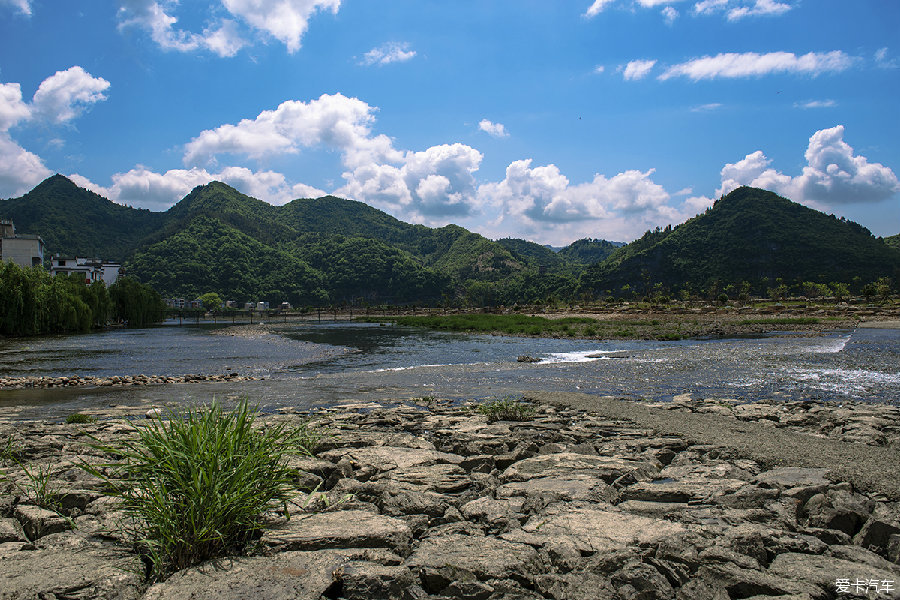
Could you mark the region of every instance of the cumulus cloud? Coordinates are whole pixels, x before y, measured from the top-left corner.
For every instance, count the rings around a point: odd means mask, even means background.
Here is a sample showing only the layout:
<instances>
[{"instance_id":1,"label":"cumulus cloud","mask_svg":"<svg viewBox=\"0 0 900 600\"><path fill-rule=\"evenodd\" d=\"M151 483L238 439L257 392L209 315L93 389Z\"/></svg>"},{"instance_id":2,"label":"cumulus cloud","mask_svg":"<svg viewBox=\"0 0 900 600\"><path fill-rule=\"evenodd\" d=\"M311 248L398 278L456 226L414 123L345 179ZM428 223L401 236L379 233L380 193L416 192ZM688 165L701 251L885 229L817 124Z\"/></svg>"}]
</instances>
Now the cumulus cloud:
<instances>
[{"instance_id":1,"label":"cumulus cloud","mask_svg":"<svg viewBox=\"0 0 900 600\"><path fill-rule=\"evenodd\" d=\"M301 41L308 28L308 22L315 12L329 10L335 15L340 8L341 0L222 0L223 4L230 13L241 18L252 27L268 34L285 44L289 53L295 53L301 46Z\"/></svg>"},{"instance_id":2,"label":"cumulus cloud","mask_svg":"<svg viewBox=\"0 0 900 600\"><path fill-rule=\"evenodd\" d=\"M13 141L6 132L0 132L0 197L15 197L24 194L52 173L38 156L26 150Z\"/></svg>"},{"instance_id":3,"label":"cumulus cloud","mask_svg":"<svg viewBox=\"0 0 900 600\"><path fill-rule=\"evenodd\" d=\"M675 21L679 15L678 11L674 8L670 6L667 6L662 9L662 14L667 24L672 25Z\"/></svg>"},{"instance_id":4,"label":"cumulus cloud","mask_svg":"<svg viewBox=\"0 0 900 600\"><path fill-rule=\"evenodd\" d=\"M879 68L892 69L900 68L900 62L895 58L891 58L888 53L889 51L887 47L883 47L876 51L874 55L876 64Z\"/></svg>"},{"instance_id":5,"label":"cumulus cloud","mask_svg":"<svg viewBox=\"0 0 900 600\"><path fill-rule=\"evenodd\" d=\"M866 157L855 154L853 148L843 140L844 126L839 126L818 131L811 136L805 156L807 163L800 175L794 177L781 173L771 167L771 162L762 151L757 151L732 164L726 164L721 173L722 185L716 194L724 194L742 185L748 185L771 190L791 199L818 208L842 204L877 202L885 200L900 192L900 181L891 169L879 163L870 163Z\"/></svg>"},{"instance_id":6,"label":"cumulus cloud","mask_svg":"<svg viewBox=\"0 0 900 600\"><path fill-rule=\"evenodd\" d=\"M160 174L142 165L138 165L127 172L113 174L111 187L103 187L78 174L73 174L68 177L77 184L121 204L133 205L154 210L166 210L187 195L194 187L214 181L221 181L250 196L278 206L300 197L320 197L326 194L321 190L301 183L292 185L287 182L283 174L271 171L253 171L244 167L231 166L212 172L202 168L172 169Z\"/></svg>"},{"instance_id":7,"label":"cumulus cloud","mask_svg":"<svg viewBox=\"0 0 900 600\"><path fill-rule=\"evenodd\" d=\"M787 12L793 8L791 4L774 0L703 0L694 4L694 13L707 15L719 12L724 13L729 21L736 21L746 17L757 16L777 16Z\"/></svg>"},{"instance_id":8,"label":"cumulus cloud","mask_svg":"<svg viewBox=\"0 0 900 600\"><path fill-rule=\"evenodd\" d=\"M110 82L102 78L92 76L79 66L74 66L64 71L59 71L42 82L33 97L32 108L35 117L58 124L69 121L77 117L90 105L107 99L104 93L110 86Z\"/></svg>"},{"instance_id":9,"label":"cumulus cloud","mask_svg":"<svg viewBox=\"0 0 900 600\"><path fill-rule=\"evenodd\" d=\"M612 4L616 0L594 0L594 2L590 5L586 11L583 16L588 18L592 18L604 10L608 5Z\"/></svg>"},{"instance_id":10,"label":"cumulus cloud","mask_svg":"<svg viewBox=\"0 0 900 600\"><path fill-rule=\"evenodd\" d=\"M22 121L29 119L31 116L31 109L22 99L21 87L19 83L0 83L0 132L4 132Z\"/></svg>"},{"instance_id":11,"label":"cumulus cloud","mask_svg":"<svg viewBox=\"0 0 900 600\"><path fill-rule=\"evenodd\" d=\"M828 72L838 72L846 70L854 63L854 59L840 50L824 53L816 53L812 52L799 56L789 52L776 52L761 54L752 52L744 53L724 53L713 56L706 56L672 66L660 75L659 79L664 80L676 77L687 77L695 81L703 79L755 77L776 73L795 73L817 75Z\"/></svg>"},{"instance_id":12,"label":"cumulus cloud","mask_svg":"<svg viewBox=\"0 0 900 600\"><path fill-rule=\"evenodd\" d=\"M657 61L655 60L632 60L624 67L623 76L625 80L638 80L644 78L653 68Z\"/></svg>"},{"instance_id":13,"label":"cumulus cloud","mask_svg":"<svg viewBox=\"0 0 900 600\"><path fill-rule=\"evenodd\" d=\"M212 25L197 33L177 28L178 18L173 14L178 3L174 0L119 0L118 20L120 29L136 27L148 32L152 40L164 49L185 52L208 50L222 57L233 56L249 43L244 37L237 22L230 19L211 19ZM301 46L301 41L308 28L309 21L316 12L327 10L337 14L341 0L222 0L222 4L228 12L251 28L270 36L285 44L289 53L295 53Z\"/></svg>"},{"instance_id":14,"label":"cumulus cloud","mask_svg":"<svg viewBox=\"0 0 900 600\"><path fill-rule=\"evenodd\" d=\"M708 112L712 111L717 110L723 107L723 104L719 103L708 103L692 107L690 110L693 112Z\"/></svg>"},{"instance_id":15,"label":"cumulus cloud","mask_svg":"<svg viewBox=\"0 0 900 600\"><path fill-rule=\"evenodd\" d=\"M31 16L32 12L30 0L0 0L0 4L8 5L18 10L19 13L26 16Z\"/></svg>"},{"instance_id":16,"label":"cumulus cloud","mask_svg":"<svg viewBox=\"0 0 900 600\"><path fill-rule=\"evenodd\" d=\"M487 119L482 119L479 123L479 130L485 132L494 137L501 138L508 137L509 135L503 124L498 123L494 123Z\"/></svg>"},{"instance_id":17,"label":"cumulus cloud","mask_svg":"<svg viewBox=\"0 0 900 600\"><path fill-rule=\"evenodd\" d=\"M360 64L368 66L375 65L379 66L397 62L404 62L410 60L416 56L416 52L409 49L409 44L405 43L389 42L366 52Z\"/></svg>"}]
</instances>

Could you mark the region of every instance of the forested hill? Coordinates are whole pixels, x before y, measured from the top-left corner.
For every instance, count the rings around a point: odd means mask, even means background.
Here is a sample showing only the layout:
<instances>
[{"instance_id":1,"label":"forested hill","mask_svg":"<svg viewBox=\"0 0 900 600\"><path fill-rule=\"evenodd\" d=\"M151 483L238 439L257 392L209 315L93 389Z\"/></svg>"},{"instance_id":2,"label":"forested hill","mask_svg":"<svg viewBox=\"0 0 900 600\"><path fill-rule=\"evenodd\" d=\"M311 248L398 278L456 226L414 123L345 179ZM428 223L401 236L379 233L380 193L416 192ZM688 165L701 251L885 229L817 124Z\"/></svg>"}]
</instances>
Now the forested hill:
<instances>
[{"instance_id":1,"label":"forested hill","mask_svg":"<svg viewBox=\"0 0 900 600\"><path fill-rule=\"evenodd\" d=\"M439 301L452 298L484 303L531 301L573 292L580 270L543 247L523 240L493 241L455 225L433 228L405 223L363 203L329 196L316 199L298 199L279 207L254 199L218 181L198 187L163 214L116 205L56 174L22 197L0 202L0 217L13 219L19 231L43 236L49 253L86 255L125 261L128 273L153 286L164 295L191 298L212 290L230 299L311 304L352 301L389 302Z\"/></svg>"},{"instance_id":2,"label":"forested hill","mask_svg":"<svg viewBox=\"0 0 900 600\"><path fill-rule=\"evenodd\" d=\"M92 257L121 261L128 257L139 244L143 238L159 228L165 220L165 214L122 206L80 187L65 177L57 174L45 180L22 197L0 201L0 218L13 220L18 233L38 234L44 240L47 252Z\"/></svg>"},{"instance_id":3,"label":"forested hill","mask_svg":"<svg viewBox=\"0 0 900 600\"><path fill-rule=\"evenodd\" d=\"M900 250L900 234L884 238L884 243L894 248Z\"/></svg>"},{"instance_id":4,"label":"forested hill","mask_svg":"<svg viewBox=\"0 0 900 600\"><path fill-rule=\"evenodd\" d=\"M722 198L704 213L676 227L648 232L640 239L616 251L601 263L588 268L582 278L581 289L595 293L618 292L624 285L642 295L656 284L673 289L704 290L731 283L748 282L753 289L763 290L780 278L788 282L810 281L820 283L860 281L866 283L883 276L896 276L900 271L900 251L890 247L858 224L813 210L761 189L742 187Z\"/></svg>"}]
</instances>

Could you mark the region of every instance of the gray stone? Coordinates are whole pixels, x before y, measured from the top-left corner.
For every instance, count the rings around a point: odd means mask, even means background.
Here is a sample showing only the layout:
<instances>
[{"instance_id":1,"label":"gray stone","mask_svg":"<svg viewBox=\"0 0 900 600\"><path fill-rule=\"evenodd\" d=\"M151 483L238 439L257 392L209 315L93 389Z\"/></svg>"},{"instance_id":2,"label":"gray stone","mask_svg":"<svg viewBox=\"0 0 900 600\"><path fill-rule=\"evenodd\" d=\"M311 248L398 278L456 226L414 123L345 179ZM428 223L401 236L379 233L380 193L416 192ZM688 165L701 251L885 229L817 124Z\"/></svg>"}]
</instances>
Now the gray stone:
<instances>
[{"instance_id":1,"label":"gray stone","mask_svg":"<svg viewBox=\"0 0 900 600\"><path fill-rule=\"evenodd\" d=\"M543 495L551 495L563 501L582 500L600 500L611 501L617 498L619 493L598 477L578 473L561 476L547 477L538 477L522 481L513 481L497 487L496 494L498 498L506 498L518 496Z\"/></svg>"},{"instance_id":2,"label":"gray stone","mask_svg":"<svg viewBox=\"0 0 900 600\"><path fill-rule=\"evenodd\" d=\"M685 533L686 529L683 525L674 522L634 515L616 509L612 507L554 505L541 514L532 516L520 530L502 534L502 539L539 545L555 540L568 539L582 552L597 552L633 544L648 544Z\"/></svg>"},{"instance_id":3,"label":"gray stone","mask_svg":"<svg viewBox=\"0 0 900 600\"><path fill-rule=\"evenodd\" d=\"M400 566L388 566L366 561L352 561L344 565L336 574L336 578L342 583L342 598L349 600L368 600L375 599L392 600L405 598L405 592L417 582L416 578L408 568Z\"/></svg>"},{"instance_id":4,"label":"gray stone","mask_svg":"<svg viewBox=\"0 0 900 600\"><path fill-rule=\"evenodd\" d=\"M0 543L13 542L22 542L26 541L23 530L18 520L10 518L0 518Z\"/></svg>"},{"instance_id":5,"label":"gray stone","mask_svg":"<svg viewBox=\"0 0 900 600\"><path fill-rule=\"evenodd\" d=\"M278 551L313 550L332 548L368 548L372 547L389 548L402 552L409 544L411 532L407 523L400 519L358 510L339 511L296 516L265 533L261 539L261 543Z\"/></svg>"},{"instance_id":6,"label":"gray stone","mask_svg":"<svg viewBox=\"0 0 900 600\"><path fill-rule=\"evenodd\" d=\"M827 556L790 553L785 553L775 557L768 570L771 573L796 581L808 582L832 594L836 594L836 582L837 578L843 578L855 583L859 579L877 579L881 581L891 580L896 585L900 580L900 569L887 570L864 563L854 562Z\"/></svg>"},{"instance_id":7,"label":"gray stone","mask_svg":"<svg viewBox=\"0 0 900 600\"><path fill-rule=\"evenodd\" d=\"M830 485L830 481L825 477L829 470L825 468L780 467L758 474L754 482L782 489L801 487L824 486Z\"/></svg>"},{"instance_id":8,"label":"gray stone","mask_svg":"<svg viewBox=\"0 0 900 600\"><path fill-rule=\"evenodd\" d=\"M15 518L19 521L26 536L32 541L49 534L62 532L70 528L72 522L56 513L56 512L35 506L19 504L15 510Z\"/></svg>"},{"instance_id":9,"label":"gray stone","mask_svg":"<svg viewBox=\"0 0 900 600\"><path fill-rule=\"evenodd\" d=\"M71 533L49 535L42 539L30 550L23 550L5 555L0 565L0 600L29 600L39 598L60 598L110 600L136 600L140 595L143 566L139 558L125 549L92 543Z\"/></svg>"},{"instance_id":10,"label":"gray stone","mask_svg":"<svg viewBox=\"0 0 900 600\"><path fill-rule=\"evenodd\" d=\"M200 598L213 598L221 600L318 600L336 582L338 572L351 555L347 551L326 550L313 552L284 552L271 557L228 558L207 562L202 565L176 573L164 582L153 585L144 595L143 600L196 600Z\"/></svg>"},{"instance_id":11,"label":"gray stone","mask_svg":"<svg viewBox=\"0 0 900 600\"><path fill-rule=\"evenodd\" d=\"M431 593L439 593L457 579L476 579L480 581L495 579L514 579L525 582L541 570L537 552L527 545L514 543L491 537L472 535L451 534L424 539L404 564L419 574L425 589Z\"/></svg>"},{"instance_id":12,"label":"gray stone","mask_svg":"<svg viewBox=\"0 0 900 600\"><path fill-rule=\"evenodd\" d=\"M568 452L540 455L518 461L507 468L500 477L502 482L523 481L540 477L564 477L581 474L597 477L607 483L611 483L626 474L631 474L638 480L650 477L658 472L659 468L648 462L620 457L594 456Z\"/></svg>"},{"instance_id":13,"label":"gray stone","mask_svg":"<svg viewBox=\"0 0 900 600\"><path fill-rule=\"evenodd\" d=\"M429 490L440 493L456 493L464 490L472 485L471 480L463 469L454 464L441 463L430 465L419 465L400 470L391 471L386 477L399 486L419 491Z\"/></svg>"},{"instance_id":14,"label":"gray stone","mask_svg":"<svg viewBox=\"0 0 900 600\"><path fill-rule=\"evenodd\" d=\"M369 446L360 448L341 448L320 453L318 457L337 463L343 458L347 457L354 469L371 468L377 473L398 469L404 471L415 467L431 465L442 463L457 464L462 461L462 456L436 451L432 449L423 449L387 446Z\"/></svg>"}]
</instances>

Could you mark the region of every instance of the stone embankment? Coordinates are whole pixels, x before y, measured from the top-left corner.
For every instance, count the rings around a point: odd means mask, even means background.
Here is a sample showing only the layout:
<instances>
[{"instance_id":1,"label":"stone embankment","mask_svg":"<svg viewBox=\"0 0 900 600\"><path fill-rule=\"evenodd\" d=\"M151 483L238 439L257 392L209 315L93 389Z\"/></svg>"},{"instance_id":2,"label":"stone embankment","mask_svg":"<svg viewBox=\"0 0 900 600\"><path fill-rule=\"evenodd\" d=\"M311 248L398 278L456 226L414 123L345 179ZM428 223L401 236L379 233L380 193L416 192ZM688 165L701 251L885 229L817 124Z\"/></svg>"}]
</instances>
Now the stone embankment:
<instances>
[{"instance_id":1,"label":"stone embankment","mask_svg":"<svg viewBox=\"0 0 900 600\"><path fill-rule=\"evenodd\" d=\"M532 421L491 423L471 409L437 402L388 405L348 405L315 412L312 423L331 431L315 457L294 458L298 489L306 489L289 508L290 520L275 512L253 551L187 569L149 587L142 579L142 564L119 529L117 507L104 495L101 483L77 467L78 462L100 460L86 445L89 434L105 441L128 433L130 427L114 419L80 426L42 423L0 424L0 439L11 439L2 468L13 483L0 483L0 599L75 598L178 600L187 598L477 600L677 599L681 600L897 598L900 578L900 498L863 492L825 467L768 466L724 444L704 443L625 420L564 406L540 405ZM786 422L785 433L806 438L796 427L829 437L835 429L829 423L846 418L836 407L804 407L786 404L767 408ZM19 464L49 471L58 489L61 515L35 506ZM896 408L859 406L860 415L872 413L872 430L889 434L899 425ZM684 398L667 410L652 409L671 419L707 404ZM299 420L299 415L283 414L262 418L263 423ZM722 421L739 421L739 406L708 404L732 410ZM856 438L846 446L862 446Z\"/></svg>"},{"instance_id":2,"label":"stone embankment","mask_svg":"<svg viewBox=\"0 0 900 600\"><path fill-rule=\"evenodd\" d=\"M192 374L172 376L154 375L149 376L143 374L105 377L83 376L62 376L56 377L48 376L26 377L0 377L0 390L10 390L34 388L95 387L122 387L207 382L232 382L257 380L261 378L251 376L241 375L235 372L230 372L223 374Z\"/></svg>"}]
</instances>

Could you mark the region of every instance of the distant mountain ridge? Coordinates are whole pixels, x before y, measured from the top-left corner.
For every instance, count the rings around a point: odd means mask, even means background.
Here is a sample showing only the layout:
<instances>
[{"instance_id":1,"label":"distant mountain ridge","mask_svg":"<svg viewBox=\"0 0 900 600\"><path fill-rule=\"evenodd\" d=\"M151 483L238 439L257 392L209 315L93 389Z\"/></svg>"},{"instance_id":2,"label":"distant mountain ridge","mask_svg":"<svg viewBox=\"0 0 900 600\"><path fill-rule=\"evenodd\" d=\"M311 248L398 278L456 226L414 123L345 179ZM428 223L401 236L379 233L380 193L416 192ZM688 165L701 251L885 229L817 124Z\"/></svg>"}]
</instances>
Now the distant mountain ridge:
<instances>
[{"instance_id":1,"label":"distant mountain ridge","mask_svg":"<svg viewBox=\"0 0 900 600\"><path fill-rule=\"evenodd\" d=\"M627 245L595 239L581 239L557 251L526 240L508 238L494 241L455 225L433 228L406 223L363 203L331 196L297 200L275 207L217 181L199 186L164 213L119 206L55 174L21 197L0 202L0 218L12 218L21 232L41 234L50 253L76 254L123 261L129 274L154 287L165 296L191 298L212 290L229 299L312 304L352 302L469 302L477 305L531 302L619 293L625 285L630 294L647 293L654 285L697 292L747 280L759 290L779 277L791 282L872 281L879 277L900 275L900 251L890 245L898 236L882 241L857 224L823 214L762 190L743 187L720 199L712 209L674 228L658 229Z\"/></svg>"}]
</instances>

